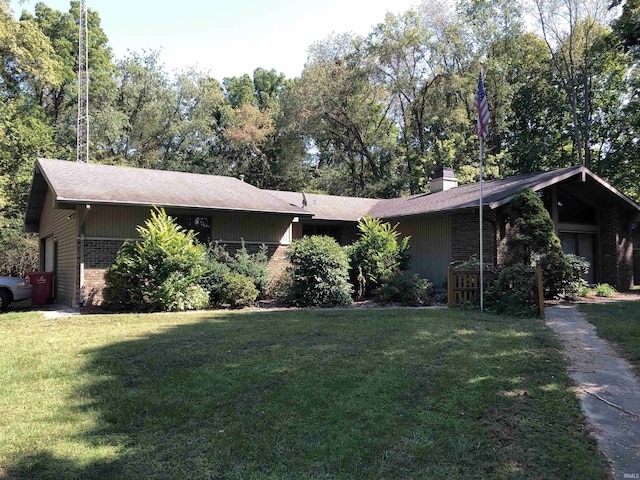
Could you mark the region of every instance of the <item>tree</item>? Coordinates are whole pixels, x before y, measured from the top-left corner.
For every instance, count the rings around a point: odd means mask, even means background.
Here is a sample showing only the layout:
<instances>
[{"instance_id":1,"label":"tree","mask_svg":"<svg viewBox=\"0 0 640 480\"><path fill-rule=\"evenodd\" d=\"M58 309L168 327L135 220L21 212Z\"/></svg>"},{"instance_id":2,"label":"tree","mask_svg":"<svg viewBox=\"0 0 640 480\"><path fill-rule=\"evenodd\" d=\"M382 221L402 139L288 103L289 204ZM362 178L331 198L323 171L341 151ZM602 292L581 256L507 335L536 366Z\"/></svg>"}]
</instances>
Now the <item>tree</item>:
<instances>
[{"instance_id":1,"label":"tree","mask_svg":"<svg viewBox=\"0 0 640 480\"><path fill-rule=\"evenodd\" d=\"M397 192L394 184L396 159L392 156L398 131L391 120L386 117L384 109L384 89L370 82L368 72L356 51L357 39L346 35L328 39L315 45L301 79L292 86L288 98L298 126L313 156L308 163L315 168L315 188L331 193L364 196L392 196ZM332 171L338 174L323 175Z\"/></svg>"},{"instance_id":2,"label":"tree","mask_svg":"<svg viewBox=\"0 0 640 480\"><path fill-rule=\"evenodd\" d=\"M72 157L76 144L77 91L79 2L72 0L68 12L62 12L52 9L42 2L35 4L35 16L23 11L21 20L35 23L48 39L53 48L52 58L63 67L58 72L59 81L54 84L40 84L37 93L40 105L44 108L50 123L54 128L54 140L61 153L58 157ZM89 88L90 112L99 110L108 100L109 93L113 87L113 71L112 54L107 37L100 25L101 21L98 12L88 8L87 19L89 40L88 47L90 74Z\"/></svg>"},{"instance_id":3,"label":"tree","mask_svg":"<svg viewBox=\"0 0 640 480\"><path fill-rule=\"evenodd\" d=\"M266 152L272 143L276 130L271 112L267 110L261 110L257 107L246 102L231 111L228 117L226 127L223 132L224 137L232 148L228 150L227 154L233 157L234 171L243 174L250 183L263 188L269 185L271 175L269 158Z\"/></svg>"},{"instance_id":4,"label":"tree","mask_svg":"<svg viewBox=\"0 0 640 480\"><path fill-rule=\"evenodd\" d=\"M108 155L128 165L149 168L161 168L161 161L164 153L163 149L174 114L172 107L172 93L169 88L169 76L158 63L158 52L151 52L144 55L133 53L118 62L118 88L115 100L115 114L109 120L109 128L103 131L104 145L109 148Z\"/></svg>"},{"instance_id":5,"label":"tree","mask_svg":"<svg viewBox=\"0 0 640 480\"><path fill-rule=\"evenodd\" d=\"M44 88L56 88L60 82L60 72L62 65L56 57L50 41L42 32L36 23L29 19L15 20L11 12L8 0L0 0L0 56L3 60L0 64L0 89L4 98L15 98L29 95L32 99L31 105L39 103L34 101Z\"/></svg>"},{"instance_id":6,"label":"tree","mask_svg":"<svg viewBox=\"0 0 640 480\"><path fill-rule=\"evenodd\" d=\"M532 33L526 33L515 40L513 48L520 53L515 56L513 74L514 90L511 102L511 112L507 120L507 130L504 136L504 146L509 154L501 174L506 175L529 173L572 165L572 139L566 135L566 126L571 123L571 117L567 110L563 92L556 85L546 45L543 40Z\"/></svg>"},{"instance_id":7,"label":"tree","mask_svg":"<svg viewBox=\"0 0 640 480\"><path fill-rule=\"evenodd\" d=\"M611 7L619 7L622 3L622 10L621 14L613 23L613 28L616 33L623 41L626 48L632 50L637 56L636 48L640 43L640 0L613 0Z\"/></svg>"},{"instance_id":8,"label":"tree","mask_svg":"<svg viewBox=\"0 0 640 480\"><path fill-rule=\"evenodd\" d=\"M251 78L248 74L246 74L240 77L228 77L223 80L223 86L225 91L225 95L230 105L235 108L245 104L253 104L255 100L255 95L254 84Z\"/></svg>"},{"instance_id":9,"label":"tree","mask_svg":"<svg viewBox=\"0 0 640 480\"><path fill-rule=\"evenodd\" d=\"M36 158L40 156L51 156L58 150L52 140L53 130L47 121L39 96L41 92L59 85L61 65L55 57L50 41L39 29L35 22L27 19L16 21L11 13L8 1L0 0L0 85L0 95L2 102L0 109L0 237L2 248L0 255L0 270L2 274L23 275L37 266L38 240L32 235L23 234L22 229L26 203Z\"/></svg>"},{"instance_id":10,"label":"tree","mask_svg":"<svg viewBox=\"0 0 640 480\"><path fill-rule=\"evenodd\" d=\"M193 172L222 174L227 173L228 161L223 155L225 146L222 119L225 103L221 83L205 74L192 69L179 74L169 86L172 116L166 119L167 125L163 137L161 164L162 168Z\"/></svg>"},{"instance_id":11,"label":"tree","mask_svg":"<svg viewBox=\"0 0 640 480\"><path fill-rule=\"evenodd\" d=\"M225 144L224 155L228 162L228 173L235 176L242 174L247 181L262 188L273 188L302 189L305 180L304 153L304 144L293 119L292 110L283 104L290 85L283 74L258 68L254 71L252 80L247 74L241 77L226 78L223 82L227 103L223 109L222 120L222 134Z\"/></svg>"},{"instance_id":12,"label":"tree","mask_svg":"<svg viewBox=\"0 0 640 480\"><path fill-rule=\"evenodd\" d=\"M400 141L402 146L404 161L404 172L409 192L413 194L424 190L427 173L433 169L434 142L432 121L436 116L429 102L431 91L437 87L439 82L445 82L447 73L442 66L436 45L439 40L436 29L425 21L432 16L421 15L421 11L412 9L398 16L388 13L384 22L377 26L367 39L367 54L376 83L385 87L388 93L386 112L400 127ZM446 11L446 5L436 4L430 12ZM438 14L433 17L439 21L442 17Z\"/></svg>"},{"instance_id":13,"label":"tree","mask_svg":"<svg viewBox=\"0 0 640 480\"><path fill-rule=\"evenodd\" d=\"M534 0L538 20L542 36L547 45L556 77L565 94L570 111L573 136L573 150L578 163L591 168L591 141L593 113L592 106L592 87L594 83L596 47L603 35L603 26L608 20L608 6L601 0L585 2L577 0Z\"/></svg>"}]
</instances>

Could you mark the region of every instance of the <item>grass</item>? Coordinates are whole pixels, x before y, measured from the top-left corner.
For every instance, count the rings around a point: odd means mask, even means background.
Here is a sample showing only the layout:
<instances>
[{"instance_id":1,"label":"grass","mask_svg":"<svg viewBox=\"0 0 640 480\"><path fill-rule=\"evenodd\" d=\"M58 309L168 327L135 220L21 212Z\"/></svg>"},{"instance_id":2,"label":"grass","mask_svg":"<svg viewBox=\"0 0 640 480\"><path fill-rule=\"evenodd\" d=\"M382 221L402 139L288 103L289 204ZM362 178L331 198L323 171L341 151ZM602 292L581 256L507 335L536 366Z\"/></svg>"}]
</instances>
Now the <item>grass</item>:
<instances>
[{"instance_id":1,"label":"grass","mask_svg":"<svg viewBox=\"0 0 640 480\"><path fill-rule=\"evenodd\" d=\"M609 298L615 296L616 292L615 288L606 283L602 284L598 284L592 287L586 286L581 286L577 294L581 297L588 297L592 296Z\"/></svg>"},{"instance_id":2,"label":"grass","mask_svg":"<svg viewBox=\"0 0 640 480\"><path fill-rule=\"evenodd\" d=\"M579 306L580 311L585 314L588 320L595 325L598 336L611 341L622 354L634 367L636 374L640 375L640 301L621 301L615 302L592 304L584 304Z\"/></svg>"},{"instance_id":3,"label":"grass","mask_svg":"<svg viewBox=\"0 0 640 480\"><path fill-rule=\"evenodd\" d=\"M588 479L610 478L606 462L588 433L574 391L570 385L557 342L540 320L504 318L460 310L369 309L136 315L83 316L48 321L32 314L8 314L0 317L3 332L0 345L0 478L157 479L163 478L222 479Z\"/></svg>"}]
</instances>

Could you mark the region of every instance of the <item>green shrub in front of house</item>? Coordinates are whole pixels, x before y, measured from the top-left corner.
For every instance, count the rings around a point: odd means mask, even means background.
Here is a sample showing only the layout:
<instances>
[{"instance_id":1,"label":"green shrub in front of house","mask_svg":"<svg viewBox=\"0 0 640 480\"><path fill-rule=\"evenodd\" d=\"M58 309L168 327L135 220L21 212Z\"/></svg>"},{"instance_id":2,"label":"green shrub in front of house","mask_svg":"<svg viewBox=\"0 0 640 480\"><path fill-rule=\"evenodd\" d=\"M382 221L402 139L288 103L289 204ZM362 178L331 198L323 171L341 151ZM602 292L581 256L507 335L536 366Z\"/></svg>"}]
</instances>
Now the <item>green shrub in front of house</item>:
<instances>
[{"instance_id":1,"label":"green shrub in front of house","mask_svg":"<svg viewBox=\"0 0 640 480\"><path fill-rule=\"evenodd\" d=\"M243 275L252 279L255 287L258 291L260 297L264 295L266 291L268 283L267 265L268 265L267 245L261 245L257 252L249 253L245 245L244 241L242 241L242 246L232 255L226 250L224 246L217 243L209 247L209 256L211 261L225 266L229 271Z\"/></svg>"},{"instance_id":2,"label":"green shrub in front of house","mask_svg":"<svg viewBox=\"0 0 640 480\"><path fill-rule=\"evenodd\" d=\"M399 303L406 306L411 306L428 305L432 303L433 284L427 280L421 279L415 274L405 271L396 271L389 276L382 279L381 286L375 291L375 299L381 303Z\"/></svg>"},{"instance_id":3,"label":"green shrub in front of house","mask_svg":"<svg viewBox=\"0 0 640 480\"><path fill-rule=\"evenodd\" d=\"M399 240L400 234L397 230L397 226L366 216L358 222L359 238L348 248L351 270L351 280L356 285L360 284L357 278L361 270L365 283L364 296L369 297L381 286L384 278L388 278L398 271L406 270L410 261L409 250L409 236Z\"/></svg>"},{"instance_id":4,"label":"green shrub in front of house","mask_svg":"<svg viewBox=\"0 0 640 480\"><path fill-rule=\"evenodd\" d=\"M220 303L229 305L232 308L240 308L251 305L258 298L259 292L254 283L253 279L245 275L234 272L229 272L224 279L224 283L220 291Z\"/></svg>"},{"instance_id":5,"label":"green shrub in front of house","mask_svg":"<svg viewBox=\"0 0 640 480\"><path fill-rule=\"evenodd\" d=\"M200 285L208 292L210 305L216 305L220 303L220 295L226 281L226 278L231 271L228 265L219 261L213 247L210 247L207 252L206 271L200 280Z\"/></svg>"},{"instance_id":6,"label":"green shrub in front of house","mask_svg":"<svg viewBox=\"0 0 640 480\"><path fill-rule=\"evenodd\" d=\"M616 292L616 289L607 283L597 284L592 286L584 285L578 292L578 296L583 297L592 297L592 296L609 298L615 296Z\"/></svg>"},{"instance_id":7,"label":"green shrub in front of house","mask_svg":"<svg viewBox=\"0 0 640 480\"><path fill-rule=\"evenodd\" d=\"M199 282L206 272L207 256L205 247L197 242L194 233L183 229L160 208L151 212L151 218L142 226L136 228L142 240L135 242L125 242L118 252L115 262L108 268L105 277L106 286L103 293L106 306L120 310L145 311L174 311L204 308L209 304L209 295Z\"/></svg>"},{"instance_id":8,"label":"green shrub in front of house","mask_svg":"<svg viewBox=\"0 0 640 480\"><path fill-rule=\"evenodd\" d=\"M554 226L550 216L537 194L530 189L524 188L516 194L510 204L509 217L510 225L506 239L506 261L494 273L495 279L488 284L483 300L488 310L498 313L519 316L531 316L539 314L536 267L540 266L542 273L544 296L554 298L577 294L584 265L578 258L568 260L564 253L559 239L555 233Z\"/></svg>"},{"instance_id":9,"label":"green shrub in front of house","mask_svg":"<svg viewBox=\"0 0 640 480\"><path fill-rule=\"evenodd\" d=\"M590 266L590 262L584 257L572 254L566 254L565 257L570 266L570 273L567 278L563 289L564 291L564 297L571 299L578 298L587 286L586 278L589 272Z\"/></svg>"},{"instance_id":10,"label":"green shrub in front of house","mask_svg":"<svg viewBox=\"0 0 640 480\"><path fill-rule=\"evenodd\" d=\"M290 264L289 271L291 276L288 290L284 299L288 305L303 307L315 306L319 307L342 306L351 304L352 287L349 282L349 263L347 253L333 238L326 236L311 236L294 240L287 255Z\"/></svg>"},{"instance_id":11,"label":"green shrub in front of house","mask_svg":"<svg viewBox=\"0 0 640 480\"><path fill-rule=\"evenodd\" d=\"M537 276L534 268L523 264L514 264L499 269L496 273L496 278L488 286L484 294L484 302L488 310L494 313L503 314L519 317L539 316L539 309L537 291Z\"/></svg>"},{"instance_id":12,"label":"green shrub in front of house","mask_svg":"<svg viewBox=\"0 0 640 480\"><path fill-rule=\"evenodd\" d=\"M599 297L604 297L608 298L613 297L616 293L616 289L610 285L606 283L602 283L604 284L598 284L594 286L596 296Z\"/></svg>"},{"instance_id":13,"label":"green shrub in front of house","mask_svg":"<svg viewBox=\"0 0 640 480\"><path fill-rule=\"evenodd\" d=\"M0 246L0 275L7 276L16 276L21 278L25 278L28 272L35 271L39 269L38 247L39 243L37 235L23 233L23 223L20 219L4 217L0 214Z\"/></svg>"}]
</instances>

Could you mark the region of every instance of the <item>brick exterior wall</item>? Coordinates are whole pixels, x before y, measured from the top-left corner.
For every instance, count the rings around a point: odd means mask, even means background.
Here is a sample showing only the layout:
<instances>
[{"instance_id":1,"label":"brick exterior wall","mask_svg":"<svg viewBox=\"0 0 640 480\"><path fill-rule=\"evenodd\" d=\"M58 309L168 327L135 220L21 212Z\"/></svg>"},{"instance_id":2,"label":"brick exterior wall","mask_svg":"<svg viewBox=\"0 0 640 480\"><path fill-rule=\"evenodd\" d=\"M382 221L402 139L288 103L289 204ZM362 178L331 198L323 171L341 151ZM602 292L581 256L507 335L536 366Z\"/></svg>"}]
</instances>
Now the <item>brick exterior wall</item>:
<instances>
[{"instance_id":1,"label":"brick exterior wall","mask_svg":"<svg viewBox=\"0 0 640 480\"><path fill-rule=\"evenodd\" d=\"M290 249L289 245L268 244L267 247L267 255L269 262L267 267L268 277L270 281L280 276L289 264L288 260L286 258L286 252ZM232 255L236 253L236 251L242 247L241 241L236 243L227 243L223 245L227 252ZM261 246L260 244L246 244L244 245L249 254L256 253L260 250Z\"/></svg>"},{"instance_id":2,"label":"brick exterior wall","mask_svg":"<svg viewBox=\"0 0 640 480\"><path fill-rule=\"evenodd\" d=\"M80 303L86 306L95 305L99 305L103 302L104 275L108 267L112 264L116 257L118 251L124 242L120 240L96 239L84 239L84 284L81 288L80 297Z\"/></svg>"},{"instance_id":3,"label":"brick exterior wall","mask_svg":"<svg viewBox=\"0 0 640 480\"><path fill-rule=\"evenodd\" d=\"M290 245L281 245L271 244L267 246L267 256L269 260L267 267L267 271L269 286L266 288L268 293L274 281L278 280L285 271L289 263L286 258L286 254L290 249ZM241 248L243 244L239 243L228 243L224 245L226 251L231 255L235 254L237 250ZM257 253L262 245L253 244L245 244L245 247L249 253Z\"/></svg>"},{"instance_id":4,"label":"brick exterior wall","mask_svg":"<svg viewBox=\"0 0 640 480\"><path fill-rule=\"evenodd\" d=\"M454 262L467 260L472 257L479 257L479 214L477 209L454 214L451 216L451 255ZM497 262L497 234L495 224L496 216L494 212L489 212L485 211L483 215L483 248L484 262L494 264Z\"/></svg>"},{"instance_id":5,"label":"brick exterior wall","mask_svg":"<svg viewBox=\"0 0 640 480\"><path fill-rule=\"evenodd\" d=\"M633 244L631 233L627 228L627 221L618 209L602 209L600 213L600 248L601 252L600 259L600 279L602 283L608 283L621 291L628 291L633 285Z\"/></svg>"},{"instance_id":6,"label":"brick exterior wall","mask_svg":"<svg viewBox=\"0 0 640 480\"><path fill-rule=\"evenodd\" d=\"M279 245L271 256L267 269L269 280L271 281L280 277L284 273L286 269L290 264L286 257L286 253L290 250L290 245Z\"/></svg>"}]
</instances>

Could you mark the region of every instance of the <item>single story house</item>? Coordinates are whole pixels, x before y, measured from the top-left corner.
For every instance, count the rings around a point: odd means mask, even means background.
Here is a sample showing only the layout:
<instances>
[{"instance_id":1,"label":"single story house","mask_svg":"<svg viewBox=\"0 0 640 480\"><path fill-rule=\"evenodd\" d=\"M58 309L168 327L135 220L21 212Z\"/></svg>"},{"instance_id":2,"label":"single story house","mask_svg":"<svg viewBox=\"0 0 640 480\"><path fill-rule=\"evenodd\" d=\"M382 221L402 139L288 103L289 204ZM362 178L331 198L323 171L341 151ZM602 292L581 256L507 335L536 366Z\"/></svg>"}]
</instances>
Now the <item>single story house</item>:
<instances>
[{"instance_id":1,"label":"single story house","mask_svg":"<svg viewBox=\"0 0 640 480\"><path fill-rule=\"evenodd\" d=\"M219 242L234 250L244 241L248 248L256 248L262 244L268 245L272 273L282 268L286 263L284 255L293 239L312 234L326 234L334 237L343 245L356 239L358 220L367 215L395 223L403 236L411 235L411 270L439 286L445 285L449 263L467 259L479 253L479 184L459 186L450 169L443 169L434 176L429 193L393 199L357 198L259 189L237 178L43 159L38 158L26 212L25 231L39 233L41 270L56 272L55 295L57 301L74 307L101 303L105 269L112 263L119 248L125 240L138 238L136 227L144 223L154 206L165 208L181 225L195 230L201 239ZM486 262L499 263L503 254L510 201L521 188L528 187L537 192L550 213L565 251L587 257L591 263L590 282L608 282L622 291L633 286L633 228L640 219L640 206L583 166L573 167L483 182L484 256Z\"/></svg>"}]
</instances>

